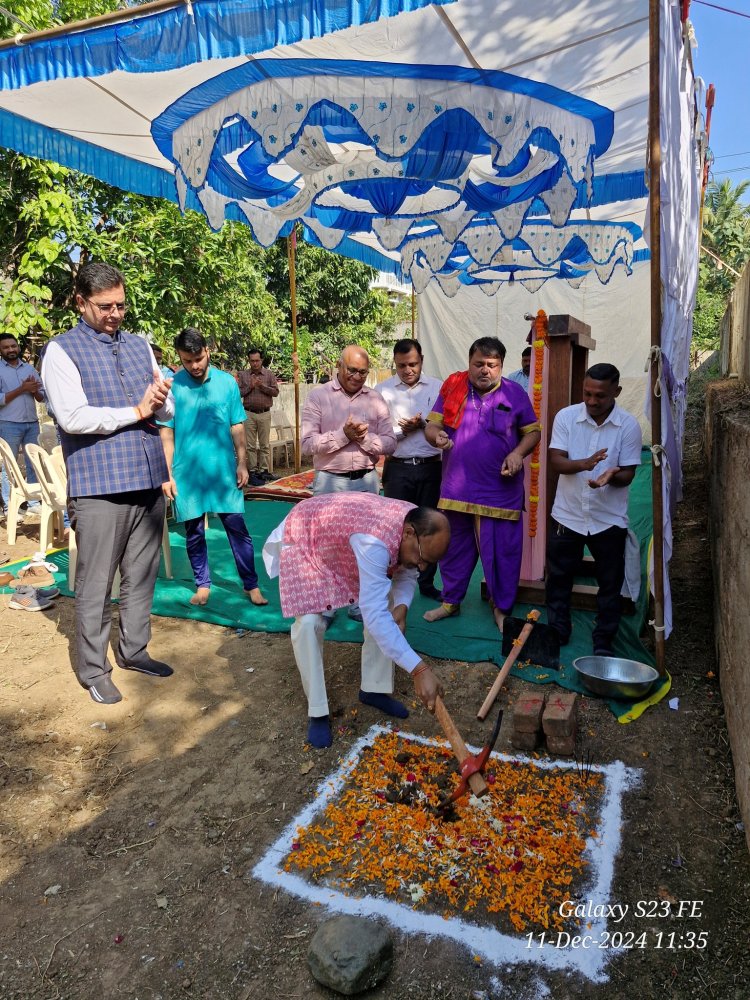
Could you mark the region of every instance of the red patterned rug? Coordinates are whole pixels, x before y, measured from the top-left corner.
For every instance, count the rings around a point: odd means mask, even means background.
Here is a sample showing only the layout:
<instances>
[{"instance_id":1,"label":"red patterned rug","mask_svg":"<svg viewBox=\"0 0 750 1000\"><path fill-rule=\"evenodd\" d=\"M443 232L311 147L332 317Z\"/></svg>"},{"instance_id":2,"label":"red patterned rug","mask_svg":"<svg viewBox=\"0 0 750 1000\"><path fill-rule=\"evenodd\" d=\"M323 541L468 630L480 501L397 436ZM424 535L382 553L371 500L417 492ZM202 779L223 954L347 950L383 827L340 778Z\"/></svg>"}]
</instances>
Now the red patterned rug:
<instances>
[{"instance_id":1,"label":"red patterned rug","mask_svg":"<svg viewBox=\"0 0 750 1000\"><path fill-rule=\"evenodd\" d=\"M289 501L302 500L312 496L313 469L308 471L284 477L260 487L248 487L245 491L246 499L277 499Z\"/></svg>"}]
</instances>

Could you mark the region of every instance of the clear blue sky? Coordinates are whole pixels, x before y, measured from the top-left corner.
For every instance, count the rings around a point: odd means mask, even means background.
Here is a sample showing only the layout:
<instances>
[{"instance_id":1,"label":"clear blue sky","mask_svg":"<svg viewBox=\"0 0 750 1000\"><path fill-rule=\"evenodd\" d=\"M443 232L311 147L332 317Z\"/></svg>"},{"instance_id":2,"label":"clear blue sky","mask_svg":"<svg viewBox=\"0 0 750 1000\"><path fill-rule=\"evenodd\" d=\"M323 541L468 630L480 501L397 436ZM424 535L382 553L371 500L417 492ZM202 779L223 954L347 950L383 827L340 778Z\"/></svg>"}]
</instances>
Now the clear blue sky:
<instances>
[{"instance_id":1,"label":"clear blue sky","mask_svg":"<svg viewBox=\"0 0 750 1000\"><path fill-rule=\"evenodd\" d=\"M734 183L750 178L750 0L710 0L714 7L693 0L690 7L690 17L694 26L698 44L695 60L695 72L708 84L713 83L716 88L716 98L711 125L710 144L715 160L711 177L719 182L726 177ZM747 16L741 16L716 9L717 5Z\"/></svg>"}]
</instances>

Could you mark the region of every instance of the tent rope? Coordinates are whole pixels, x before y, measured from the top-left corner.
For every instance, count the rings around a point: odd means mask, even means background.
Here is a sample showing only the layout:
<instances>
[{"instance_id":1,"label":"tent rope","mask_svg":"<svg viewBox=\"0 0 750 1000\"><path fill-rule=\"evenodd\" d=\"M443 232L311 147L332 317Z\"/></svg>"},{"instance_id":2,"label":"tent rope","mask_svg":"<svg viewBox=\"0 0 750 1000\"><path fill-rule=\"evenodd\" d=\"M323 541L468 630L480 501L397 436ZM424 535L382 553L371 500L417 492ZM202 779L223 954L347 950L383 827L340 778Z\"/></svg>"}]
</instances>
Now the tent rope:
<instances>
[{"instance_id":1,"label":"tent rope","mask_svg":"<svg viewBox=\"0 0 750 1000\"><path fill-rule=\"evenodd\" d=\"M655 632L665 632L667 626L663 625L657 625L655 620L649 620L648 625L653 628Z\"/></svg>"},{"instance_id":2,"label":"tent rope","mask_svg":"<svg viewBox=\"0 0 750 1000\"><path fill-rule=\"evenodd\" d=\"M666 463L667 457L666 449L660 444L651 444L650 450L652 454L654 465L659 466L662 464L662 456Z\"/></svg>"},{"instance_id":3,"label":"tent rope","mask_svg":"<svg viewBox=\"0 0 750 1000\"><path fill-rule=\"evenodd\" d=\"M654 394L658 399L661 395L661 388L663 368L663 356L661 347L657 345L652 345L644 367L644 372L648 372L651 366L655 363L658 365L657 378L654 387Z\"/></svg>"}]
</instances>

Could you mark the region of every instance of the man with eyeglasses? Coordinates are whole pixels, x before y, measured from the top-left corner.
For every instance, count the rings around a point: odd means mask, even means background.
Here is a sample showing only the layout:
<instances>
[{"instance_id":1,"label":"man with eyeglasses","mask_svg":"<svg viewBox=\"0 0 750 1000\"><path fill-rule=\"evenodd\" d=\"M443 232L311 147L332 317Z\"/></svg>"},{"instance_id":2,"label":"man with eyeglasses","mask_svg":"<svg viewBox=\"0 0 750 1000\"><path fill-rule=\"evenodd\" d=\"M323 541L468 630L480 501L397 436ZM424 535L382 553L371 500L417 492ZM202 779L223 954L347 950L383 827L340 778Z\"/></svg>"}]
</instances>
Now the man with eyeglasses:
<instances>
[{"instance_id":1,"label":"man with eyeglasses","mask_svg":"<svg viewBox=\"0 0 750 1000\"><path fill-rule=\"evenodd\" d=\"M301 449L303 454L312 454L315 472L313 486L314 496L343 492L364 492L379 494L380 486L375 467L381 456L392 454L397 446L388 407L381 395L366 385L370 363L368 353L358 345L349 345L342 352L335 377L331 381L312 390L303 409L302 418ZM356 621L363 621L359 606L355 604L348 608L348 616ZM335 607L327 616L329 624L335 613Z\"/></svg>"},{"instance_id":2,"label":"man with eyeglasses","mask_svg":"<svg viewBox=\"0 0 750 1000\"><path fill-rule=\"evenodd\" d=\"M443 557L451 537L447 517L435 510L364 493L349 496L339 493L332 496L320 496L298 503L267 540L262 553L269 577L278 577L282 613L295 619L291 629L292 646L308 703L308 740L315 748L331 747L332 737L323 661L326 611L359 601L364 621L364 641L362 649L359 701L398 719L409 717L404 704L394 698L394 661L412 676L415 694L431 712L441 687L428 664L410 647L405 637L406 619L416 586L418 572Z\"/></svg>"},{"instance_id":3,"label":"man with eyeglasses","mask_svg":"<svg viewBox=\"0 0 750 1000\"><path fill-rule=\"evenodd\" d=\"M111 678L112 668L107 655L110 633L112 583L116 570L120 570L119 639L114 652L119 667L162 678L174 672L167 664L151 659L146 648L150 638L150 614L158 567L164 515L162 485L169 477L156 419L167 421L174 415L169 381L163 379L148 341L120 330L127 308L124 279L118 270L101 262L82 265L76 278L75 299L81 318L77 326L52 340L44 351L42 379L59 428L68 479L68 507L78 551L75 579L76 605L76 676L95 702L112 705L123 698Z\"/></svg>"}]
</instances>

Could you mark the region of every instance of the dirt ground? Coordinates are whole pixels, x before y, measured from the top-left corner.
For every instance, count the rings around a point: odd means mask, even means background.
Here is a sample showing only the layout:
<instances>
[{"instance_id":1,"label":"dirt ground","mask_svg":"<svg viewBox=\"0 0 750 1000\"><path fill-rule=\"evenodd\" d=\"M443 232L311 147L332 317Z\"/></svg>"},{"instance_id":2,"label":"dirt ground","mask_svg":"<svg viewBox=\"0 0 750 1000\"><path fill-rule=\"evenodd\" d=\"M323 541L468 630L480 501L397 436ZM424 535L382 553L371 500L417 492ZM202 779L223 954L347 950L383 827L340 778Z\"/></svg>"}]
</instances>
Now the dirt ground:
<instances>
[{"instance_id":1,"label":"dirt ground","mask_svg":"<svg viewBox=\"0 0 750 1000\"><path fill-rule=\"evenodd\" d=\"M359 648L331 643L327 649L330 694L339 716L333 751L304 749L305 708L288 636L236 635L232 629L156 617L151 652L176 666L174 677L162 681L119 672L123 703L97 707L77 685L70 669L73 601L59 599L53 612L31 615L8 611L6 598L0 598L0 996L5 1000L131 998L158 1000L187 997L235 1000L330 997L313 979L305 962L309 940L328 914L321 908L253 880L252 867L349 746L379 717L357 703ZM747 1000L750 939L750 863L734 795L731 757L714 661L703 458L700 449L700 404L693 403L686 455L686 496L678 511L672 572L676 626L666 654L680 710L660 704L631 725L619 725L601 701L583 699L580 728L596 762L620 761L642 771L641 784L625 796L623 846L615 866L613 901L635 905L638 900L702 900L700 919L625 920L622 930L707 933L706 950L646 947L612 957L607 984L594 984L577 975L540 970L531 963L498 967L474 961L471 947L394 931L395 961L389 980L367 995L395 1000L677 997ZM467 740L481 744L485 731L474 715L497 669L490 664L438 663L452 713ZM413 732L437 736L435 720L416 708L407 726ZM401 675L396 688L411 702L408 681ZM515 699L524 685L512 679L507 697ZM507 719L498 746L509 750ZM34 551L28 538L15 551Z\"/></svg>"}]
</instances>

